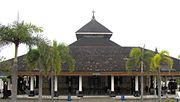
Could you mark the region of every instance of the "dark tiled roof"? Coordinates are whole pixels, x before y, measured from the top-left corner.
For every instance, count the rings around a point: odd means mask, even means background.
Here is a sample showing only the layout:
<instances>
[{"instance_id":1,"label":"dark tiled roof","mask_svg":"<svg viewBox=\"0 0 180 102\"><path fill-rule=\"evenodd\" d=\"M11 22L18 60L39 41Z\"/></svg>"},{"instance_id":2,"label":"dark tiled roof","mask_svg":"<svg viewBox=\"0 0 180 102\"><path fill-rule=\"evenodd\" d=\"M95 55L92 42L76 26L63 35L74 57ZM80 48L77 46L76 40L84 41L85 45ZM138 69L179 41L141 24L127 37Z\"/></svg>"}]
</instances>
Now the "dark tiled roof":
<instances>
[{"instance_id":1,"label":"dark tiled roof","mask_svg":"<svg viewBox=\"0 0 180 102\"><path fill-rule=\"evenodd\" d=\"M76 67L75 71L83 71L100 72L114 72L123 71L127 71L125 66L126 60L126 59L129 55L130 50L136 47L129 47L111 46L84 46L72 46L71 44L70 49L71 53L74 58L75 58L76 62ZM174 60L173 69L171 69L171 71L180 71L180 60L173 58L172 59ZM161 71L169 71L169 69L165 68L162 68ZM140 71L140 69L133 69L133 71Z\"/></svg>"},{"instance_id":2,"label":"dark tiled roof","mask_svg":"<svg viewBox=\"0 0 180 102\"><path fill-rule=\"evenodd\" d=\"M175 71L179 71L180 73L180 60L175 58L171 57L172 58L174 63L173 64L173 71L175 68Z\"/></svg>"},{"instance_id":3,"label":"dark tiled roof","mask_svg":"<svg viewBox=\"0 0 180 102\"><path fill-rule=\"evenodd\" d=\"M98 33L96 32L101 33L113 33L111 31L104 26L94 19L93 19L85 25L77 31L76 32L76 33L83 32L95 32Z\"/></svg>"},{"instance_id":4,"label":"dark tiled roof","mask_svg":"<svg viewBox=\"0 0 180 102\"><path fill-rule=\"evenodd\" d=\"M21 55L23 56L20 56L17 58L18 62L18 70L27 70L27 67L25 59L25 55ZM14 58L13 58L11 59L10 59L7 61L9 66L13 66L13 62Z\"/></svg>"},{"instance_id":5,"label":"dark tiled roof","mask_svg":"<svg viewBox=\"0 0 180 102\"><path fill-rule=\"evenodd\" d=\"M103 72L108 71L106 72L113 71L126 71L125 66L125 58L128 57L129 52L131 48L127 47L123 47L123 48L119 46L70 46L70 50L73 57L75 58L76 62L76 71L88 71L99 72Z\"/></svg>"},{"instance_id":6,"label":"dark tiled roof","mask_svg":"<svg viewBox=\"0 0 180 102\"><path fill-rule=\"evenodd\" d=\"M71 44L70 43L70 47L73 46L114 46L121 47L119 45L112 41L106 38L82 38L78 40Z\"/></svg>"},{"instance_id":7,"label":"dark tiled roof","mask_svg":"<svg viewBox=\"0 0 180 102\"><path fill-rule=\"evenodd\" d=\"M70 47L70 52L76 61L76 65L75 72L82 72L86 71L95 72L115 72L126 71L125 64L126 63L126 59L128 56L131 49L135 47L121 47L116 45L114 46L93 46L87 45L89 46L82 45L84 46L77 46L72 44L68 47ZM23 70L27 70L27 67L25 61L25 55L18 57L18 70L21 71ZM180 60L179 60L175 58L171 58L175 61L174 62L172 71L180 71ZM66 65L64 65L63 64L62 71L67 71L67 69L68 69ZM7 62L12 65L13 58L7 61ZM160 69L163 71L169 71L166 69ZM136 68L136 71L140 71L141 70L137 70ZM36 70L38 70L37 68ZM133 70L135 71L135 69Z\"/></svg>"}]
</instances>

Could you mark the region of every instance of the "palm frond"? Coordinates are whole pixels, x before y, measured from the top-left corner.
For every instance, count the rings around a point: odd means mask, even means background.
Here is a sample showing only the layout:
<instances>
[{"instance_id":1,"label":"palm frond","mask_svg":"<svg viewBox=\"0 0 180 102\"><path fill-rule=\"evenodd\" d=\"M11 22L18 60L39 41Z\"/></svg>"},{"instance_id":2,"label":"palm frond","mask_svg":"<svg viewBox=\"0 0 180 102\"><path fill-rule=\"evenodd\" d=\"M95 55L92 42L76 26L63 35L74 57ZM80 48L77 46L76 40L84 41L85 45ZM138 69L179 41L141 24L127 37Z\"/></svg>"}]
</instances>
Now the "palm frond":
<instances>
[{"instance_id":1,"label":"palm frond","mask_svg":"<svg viewBox=\"0 0 180 102\"><path fill-rule=\"evenodd\" d=\"M133 58L128 58L128 60L126 62L126 69L131 72L134 67L135 69L135 60L131 59Z\"/></svg>"},{"instance_id":2,"label":"palm frond","mask_svg":"<svg viewBox=\"0 0 180 102\"><path fill-rule=\"evenodd\" d=\"M173 60L169 57L163 57L165 58L161 61L167 64L169 66L167 67L171 69L173 65Z\"/></svg>"},{"instance_id":3,"label":"palm frond","mask_svg":"<svg viewBox=\"0 0 180 102\"><path fill-rule=\"evenodd\" d=\"M159 54L162 56L169 56L169 52L165 50L162 50Z\"/></svg>"},{"instance_id":4,"label":"palm frond","mask_svg":"<svg viewBox=\"0 0 180 102\"><path fill-rule=\"evenodd\" d=\"M38 27L30 23L26 23L23 21L21 22L14 22L13 24L9 25L5 26L7 25L0 26L0 35L1 41L11 42L12 43L16 44L20 44L22 43L27 45L30 44L34 43L32 39L36 33L37 36L38 34L39 33L43 31L41 27Z\"/></svg>"},{"instance_id":5,"label":"palm frond","mask_svg":"<svg viewBox=\"0 0 180 102\"><path fill-rule=\"evenodd\" d=\"M140 67L140 63L142 55L141 49L137 48L132 48L129 54L129 57L126 62L126 67L129 72L132 68Z\"/></svg>"},{"instance_id":6,"label":"palm frond","mask_svg":"<svg viewBox=\"0 0 180 102\"><path fill-rule=\"evenodd\" d=\"M52 64L53 62L52 66L55 73L56 74L60 72L61 70L61 65L62 67L61 62L62 64L60 54L58 47L57 41L54 40L53 42L52 51Z\"/></svg>"},{"instance_id":7,"label":"palm frond","mask_svg":"<svg viewBox=\"0 0 180 102\"><path fill-rule=\"evenodd\" d=\"M31 71L35 68L36 68L38 63L37 63L39 59L39 57L40 55L38 50L36 49L33 49L29 50L29 51L26 55L26 59L25 59L29 70Z\"/></svg>"},{"instance_id":8,"label":"palm frond","mask_svg":"<svg viewBox=\"0 0 180 102\"><path fill-rule=\"evenodd\" d=\"M144 65L144 69L145 71L149 71L150 69L151 64L150 66L151 63L151 60L154 55L155 55L153 51L145 51L143 55L143 58L142 58Z\"/></svg>"},{"instance_id":9,"label":"palm frond","mask_svg":"<svg viewBox=\"0 0 180 102\"><path fill-rule=\"evenodd\" d=\"M172 68L173 64L173 58L172 60L169 56L169 52L165 50L162 51L154 56L152 59L151 68L156 69L154 70L158 70L162 64L162 63L167 64L168 69L169 68Z\"/></svg>"}]
</instances>

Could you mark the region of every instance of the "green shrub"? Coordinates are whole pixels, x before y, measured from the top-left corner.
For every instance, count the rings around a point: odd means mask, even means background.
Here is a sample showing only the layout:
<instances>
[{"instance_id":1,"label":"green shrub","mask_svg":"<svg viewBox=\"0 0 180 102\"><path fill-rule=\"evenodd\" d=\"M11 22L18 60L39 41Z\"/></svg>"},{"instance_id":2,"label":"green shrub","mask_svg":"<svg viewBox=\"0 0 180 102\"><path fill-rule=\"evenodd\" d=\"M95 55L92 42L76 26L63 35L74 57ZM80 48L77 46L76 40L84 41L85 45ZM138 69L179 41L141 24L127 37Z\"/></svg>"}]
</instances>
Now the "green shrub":
<instances>
[{"instance_id":1,"label":"green shrub","mask_svg":"<svg viewBox=\"0 0 180 102\"><path fill-rule=\"evenodd\" d=\"M165 102L175 102L173 101L175 100L171 99L166 98Z\"/></svg>"}]
</instances>

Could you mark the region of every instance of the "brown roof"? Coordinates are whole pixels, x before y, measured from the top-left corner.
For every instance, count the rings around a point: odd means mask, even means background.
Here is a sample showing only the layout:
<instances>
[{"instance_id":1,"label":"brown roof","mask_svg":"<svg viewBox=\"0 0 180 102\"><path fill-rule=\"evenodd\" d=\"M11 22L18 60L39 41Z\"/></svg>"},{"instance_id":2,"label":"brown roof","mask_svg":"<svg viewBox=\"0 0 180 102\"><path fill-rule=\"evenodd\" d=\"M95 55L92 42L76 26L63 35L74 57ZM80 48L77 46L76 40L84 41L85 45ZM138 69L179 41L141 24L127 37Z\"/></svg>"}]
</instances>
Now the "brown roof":
<instances>
[{"instance_id":1,"label":"brown roof","mask_svg":"<svg viewBox=\"0 0 180 102\"><path fill-rule=\"evenodd\" d=\"M94 44L90 45L91 44L87 43L87 46L83 45L80 44L82 43L77 41L69 46L71 55L73 56L76 61L76 65L75 72L122 72L126 71L125 65L126 59L128 56L131 49L135 47L121 47L114 43L109 40L109 44L108 42L105 42L109 45L107 46L103 45L95 46ZM27 70L26 64L25 61L25 55L18 57L18 69L19 71L23 71ZM180 73L180 60L175 58L171 58L174 60L173 71L179 71ZM63 64L62 72L64 71L66 72L68 68L64 65ZM13 59L11 59L7 61L12 64ZM140 71L141 70L135 69L132 70L136 71ZM167 71L167 69L162 69L162 71ZM101 40L97 40L100 41L99 44L101 41ZM105 44L104 42L103 44Z\"/></svg>"},{"instance_id":2,"label":"brown roof","mask_svg":"<svg viewBox=\"0 0 180 102\"><path fill-rule=\"evenodd\" d=\"M79 39L73 43L69 45L70 50L70 54L72 55L76 62L76 65L75 72L122 72L126 71L125 65L126 61L126 59L128 56L131 49L135 47L123 47L110 40L111 34L108 35L104 34L106 36L104 37L99 37L99 35L97 34L89 36L90 35L89 33L88 37L81 37L83 35L79 35L80 37ZM105 27L94 19L94 16L93 19L88 23L77 31L76 33L85 32L95 33L99 32L103 34L103 33L113 33ZM27 69L25 61L25 55L18 57L18 70L21 71L26 71ZM174 71L179 71L180 73L180 60L173 58L174 62L174 63L173 67ZM63 64L62 71L66 72L68 68L67 67L65 64ZM12 60L14 59L11 59L6 62L8 62L12 63ZM136 69L135 69L132 71L141 71ZM166 69L161 70L164 71L166 71Z\"/></svg>"}]
</instances>

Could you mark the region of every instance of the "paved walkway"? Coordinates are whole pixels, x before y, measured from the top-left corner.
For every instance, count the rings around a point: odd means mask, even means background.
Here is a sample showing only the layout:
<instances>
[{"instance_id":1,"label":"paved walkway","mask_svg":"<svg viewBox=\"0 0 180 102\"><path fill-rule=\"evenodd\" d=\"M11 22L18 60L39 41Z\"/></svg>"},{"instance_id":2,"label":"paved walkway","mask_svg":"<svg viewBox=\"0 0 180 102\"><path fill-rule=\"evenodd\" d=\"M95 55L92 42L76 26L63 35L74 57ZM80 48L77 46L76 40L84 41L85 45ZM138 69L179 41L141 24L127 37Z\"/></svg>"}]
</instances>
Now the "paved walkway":
<instances>
[{"instance_id":1,"label":"paved walkway","mask_svg":"<svg viewBox=\"0 0 180 102\"><path fill-rule=\"evenodd\" d=\"M45 102L140 102L140 100L119 100L111 98L83 98L81 99L75 100L75 99L71 101L63 100L56 100L52 101L48 99L42 101ZM16 102L38 102L38 99L18 99L18 101ZM154 99L146 99L142 102L157 102L157 98L156 100ZM0 99L0 102L11 102L11 100L9 99ZM165 102L165 99L162 99L162 102Z\"/></svg>"},{"instance_id":2,"label":"paved walkway","mask_svg":"<svg viewBox=\"0 0 180 102\"><path fill-rule=\"evenodd\" d=\"M114 98L106 96L85 96L81 98L74 96L72 96L72 100L71 101L67 101L67 96L61 96L54 98L54 101L51 101L50 96L43 96L43 102L140 102L140 97L129 96L125 96L125 100L121 100L121 96L117 96ZM18 95L18 97L17 102L38 102L38 96L33 97L29 97L26 95ZM144 96L144 101L142 102L157 102L157 98L156 98L152 95L153 96L147 95L149 96ZM0 99L0 102L11 102L11 99ZM174 100L175 95L174 97L174 95L169 95L168 97ZM162 98L162 102L165 102L166 97L164 95ZM175 100L174 102L176 102Z\"/></svg>"}]
</instances>

